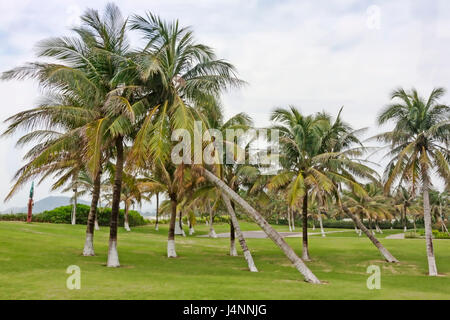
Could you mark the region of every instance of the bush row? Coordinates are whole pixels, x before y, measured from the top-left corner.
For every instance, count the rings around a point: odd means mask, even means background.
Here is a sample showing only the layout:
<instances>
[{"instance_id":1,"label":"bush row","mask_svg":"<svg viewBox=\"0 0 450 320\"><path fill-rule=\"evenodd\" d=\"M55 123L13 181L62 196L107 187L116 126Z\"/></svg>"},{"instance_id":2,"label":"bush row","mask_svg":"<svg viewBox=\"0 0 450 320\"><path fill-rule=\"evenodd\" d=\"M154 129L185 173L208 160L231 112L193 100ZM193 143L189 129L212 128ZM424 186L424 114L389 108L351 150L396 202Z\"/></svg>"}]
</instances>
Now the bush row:
<instances>
[{"instance_id":1,"label":"bush row","mask_svg":"<svg viewBox=\"0 0 450 320\"><path fill-rule=\"evenodd\" d=\"M67 224L71 224L71 219L72 205L60 207L47 211L33 215L33 222L50 223ZM97 219L100 226L109 226L111 213L111 208L98 208L97 213ZM89 206L80 204L77 207L77 216L76 223L79 224L86 225L89 212ZM129 214L129 222L130 226L137 226L144 225L148 222L136 211L130 209ZM23 213L16 214L0 214L0 221L26 221L28 215ZM124 223L124 210L119 210L119 224L121 227Z\"/></svg>"},{"instance_id":2,"label":"bush row","mask_svg":"<svg viewBox=\"0 0 450 320\"><path fill-rule=\"evenodd\" d=\"M354 224L352 220L348 220L323 219L323 224L324 228L339 228L350 229L354 228ZM392 223L388 221L378 222L379 227L382 229L391 229L391 227L394 229L403 229L403 224L399 221L395 221ZM285 219L279 219L278 224L284 225L288 225L288 221ZM413 223L409 222L407 224L407 228L411 230L414 226ZM295 225L301 227L302 225L302 221L295 221ZM419 223L415 223L417 228L423 228L423 224ZM312 227L314 225L310 219L308 222L308 227ZM369 229L369 223L366 219L363 223ZM315 221L316 228L319 226L319 222ZM273 224L277 221L273 220L268 221ZM372 222L372 228L376 228L374 222Z\"/></svg>"},{"instance_id":3,"label":"bush row","mask_svg":"<svg viewBox=\"0 0 450 320\"><path fill-rule=\"evenodd\" d=\"M425 232L424 230L420 230L417 232L408 232L405 234L405 238L410 238L408 239L415 238L422 238L425 236ZM432 232L434 240L435 239L450 239L450 235L449 234L445 232L441 232L438 230L433 230Z\"/></svg>"}]
</instances>

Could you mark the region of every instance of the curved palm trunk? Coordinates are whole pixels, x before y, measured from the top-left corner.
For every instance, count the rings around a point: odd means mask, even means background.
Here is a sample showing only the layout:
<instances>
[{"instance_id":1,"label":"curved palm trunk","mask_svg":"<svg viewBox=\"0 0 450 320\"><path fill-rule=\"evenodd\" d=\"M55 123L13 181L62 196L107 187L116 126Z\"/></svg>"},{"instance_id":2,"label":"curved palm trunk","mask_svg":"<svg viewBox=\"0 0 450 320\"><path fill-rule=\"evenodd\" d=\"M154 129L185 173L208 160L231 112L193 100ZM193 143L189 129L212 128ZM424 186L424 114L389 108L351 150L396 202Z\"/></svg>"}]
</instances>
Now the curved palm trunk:
<instances>
[{"instance_id":1,"label":"curved palm trunk","mask_svg":"<svg viewBox=\"0 0 450 320\"><path fill-rule=\"evenodd\" d=\"M108 254L107 267L120 267L120 266L117 248L117 233L118 227L119 209L121 193L124 160L123 141L123 137L118 137L116 140L116 149L117 155L113 191L112 208L111 212L110 229L109 247Z\"/></svg>"},{"instance_id":2,"label":"curved palm trunk","mask_svg":"<svg viewBox=\"0 0 450 320\"><path fill-rule=\"evenodd\" d=\"M258 212L214 174L202 167L202 174L222 191L231 199L243 208L262 229L267 235L286 255L296 268L304 277L305 281L316 284L320 284L319 280L306 265L297 255L294 251L285 241Z\"/></svg>"},{"instance_id":3,"label":"curved palm trunk","mask_svg":"<svg viewBox=\"0 0 450 320\"><path fill-rule=\"evenodd\" d=\"M307 216L308 212L307 209L308 203L307 192L306 192L303 199L303 204L302 213L303 217L302 230L302 241L303 245L302 250L302 259L305 261L309 261L311 260L309 255L308 242L308 223Z\"/></svg>"},{"instance_id":4,"label":"curved palm trunk","mask_svg":"<svg viewBox=\"0 0 450 320\"><path fill-rule=\"evenodd\" d=\"M101 176L102 172L100 169L96 174L94 181L90 210L88 216L86 234L86 238L84 247L83 252L83 256L95 256L93 240L94 234L94 228L96 224L97 220L97 207L100 195L101 180ZM98 222L97 225L98 227Z\"/></svg>"},{"instance_id":5,"label":"curved palm trunk","mask_svg":"<svg viewBox=\"0 0 450 320\"><path fill-rule=\"evenodd\" d=\"M167 250L167 254L168 258L176 258L177 256L175 249L175 233L176 217L177 205L176 196L171 196L171 217L169 225L168 240Z\"/></svg>"},{"instance_id":6,"label":"curved palm trunk","mask_svg":"<svg viewBox=\"0 0 450 320\"><path fill-rule=\"evenodd\" d=\"M445 221L442 208L442 204L440 204L439 207L440 216L442 223L442 232L447 232L445 233L449 234L449 231L445 223Z\"/></svg>"},{"instance_id":7,"label":"curved palm trunk","mask_svg":"<svg viewBox=\"0 0 450 320\"><path fill-rule=\"evenodd\" d=\"M290 232L292 232L291 219L291 213L290 215L291 210L289 206L288 205L287 213L287 217L289 229Z\"/></svg>"},{"instance_id":8,"label":"curved palm trunk","mask_svg":"<svg viewBox=\"0 0 450 320\"><path fill-rule=\"evenodd\" d=\"M180 235L183 235L181 236L186 237L186 235L184 231L183 226L182 217L183 213L180 209L179 218L178 224ZM178 234L177 232L176 234Z\"/></svg>"},{"instance_id":9,"label":"curved palm trunk","mask_svg":"<svg viewBox=\"0 0 450 320\"><path fill-rule=\"evenodd\" d=\"M76 225L76 221L77 205L77 190L76 186L73 190L74 194L74 199L72 209L72 218L71 223L72 225Z\"/></svg>"},{"instance_id":10,"label":"curved palm trunk","mask_svg":"<svg viewBox=\"0 0 450 320\"><path fill-rule=\"evenodd\" d=\"M159 224L158 226L159 220L158 221L159 217L159 193L156 193L156 213L155 230L158 231L159 229Z\"/></svg>"},{"instance_id":11,"label":"curved palm trunk","mask_svg":"<svg viewBox=\"0 0 450 320\"><path fill-rule=\"evenodd\" d=\"M130 227L129 226L129 206L126 200L125 203L124 221L124 227L127 232L131 231Z\"/></svg>"},{"instance_id":12,"label":"curved palm trunk","mask_svg":"<svg viewBox=\"0 0 450 320\"><path fill-rule=\"evenodd\" d=\"M342 206L343 211L348 215L359 228L360 230L366 234L366 235L378 249L380 252L388 262L393 263L397 263L399 262L374 236L371 231L368 230L357 216L350 212L346 207Z\"/></svg>"},{"instance_id":13,"label":"curved palm trunk","mask_svg":"<svg viewBox=\"0 0 450 320\"><path fill-rule=\"evenodd\" d=\"M429 184L426 172L422 175L423 177L423 195L424 217L425 230L426 244L426 248L428 261L429 273L430 276L438 276L437 268L435 260L433 244L432 239L432 229L431 212L429 198Z\"/></svg>"},{"instance_id":14,"label":"curved palm trunk","mask_svg":"<svg viewBox=\"0 0 450 320\"><path fill-rule=\"evenodd\" d=\"M326 237L325 230L324 232L322 217L320 211L319 213L319 223L322 237Z\"/></svg>"},{"instance_id":15,"label":"curved palm trunk","mask_svg":"<svg viewBox=\"0 0 450 320\"><path fill-rule=\"evenodd\" d=\"M213 222L214 218L210 202L208 199L207 205L209 213L209 237L213 238L217 238L217 235L214 229Z\"/></svg>"},{"instance_id":16,"label":"curved palm trunk","mask_svg":"<svg viewBox=\"0 0 450 320\"><path fill-rule=\"evenodd\" d=\"M253 272L258 272L258 271L254 263L251 253L248 248L245 239L241 230L232 204L229 198L226 194L222 193L222 197L226 206L227 209L230 215L231 220L230 223L233 227L232 230L236 232L237 237L238 235L239 242L243 251L244 256L246 260L250 271Z\"/></svg>"}]
</instances>

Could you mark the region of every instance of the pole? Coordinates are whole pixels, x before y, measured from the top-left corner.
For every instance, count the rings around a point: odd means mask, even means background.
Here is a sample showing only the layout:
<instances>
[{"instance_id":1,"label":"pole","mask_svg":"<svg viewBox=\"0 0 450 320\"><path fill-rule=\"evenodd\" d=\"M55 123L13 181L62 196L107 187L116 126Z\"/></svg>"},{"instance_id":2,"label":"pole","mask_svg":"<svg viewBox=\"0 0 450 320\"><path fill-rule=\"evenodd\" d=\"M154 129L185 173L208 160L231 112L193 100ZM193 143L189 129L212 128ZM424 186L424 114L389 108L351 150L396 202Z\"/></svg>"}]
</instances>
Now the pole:
<instances>
[{"instance_id":1,"label":"pole","mask_svg":"<svg viewBox=\"0 0 450 320\"><path fill-rule=\"evenodd\" d=\"M32 185L30 191L29 199L28 204L28 208L27 223L31 223L32 219L32 210L33 204L34 186L34 182L32 182Z\"/></svg>"}]
</instances>

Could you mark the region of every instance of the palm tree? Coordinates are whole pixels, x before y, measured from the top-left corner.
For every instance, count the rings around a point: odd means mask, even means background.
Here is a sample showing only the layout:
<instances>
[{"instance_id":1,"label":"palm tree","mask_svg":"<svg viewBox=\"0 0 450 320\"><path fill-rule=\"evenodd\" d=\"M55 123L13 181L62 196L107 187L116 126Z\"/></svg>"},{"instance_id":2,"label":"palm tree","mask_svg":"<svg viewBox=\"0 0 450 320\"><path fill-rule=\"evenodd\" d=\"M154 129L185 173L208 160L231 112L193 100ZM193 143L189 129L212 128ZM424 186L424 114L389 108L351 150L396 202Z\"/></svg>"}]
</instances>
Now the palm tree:
<instances>
[{"instance_id":1,"label":"palm tree","mask_svg":"<svg viewBox=\"0 0 450 320\"><path fill-rule=\"evenodd\" d=\"M449 233L448 229L446 225L447 220L446 217L446 213L448 212L449 202L450 198L448 193L444 191L445 192L440 192L436 190L430 190L430 196L431 212L435 212L436 216L438 216L441 224L442 232L446 232Z\"/></svg>"},{"instance_id":2,"label":"palm tree","mask_svg":"<svg viewBox=\"0 0 450 320\"><path fill-rule=\"evenodd\" d=\"M308 247L308 235L307 230L308 222L308 198L312 189L317 189L329 192L333 187L332 181L321 172L320 163L313 158L320 154L321 139L322 139L320 126L324 125L322 119L311 116L303 116L294 106L289 109L277 109L272 112L271 120L278 122L273 128L279 130L280 134L281 154L282 154L281 161L284 169L269 182L269 189L277 189L282 187L286 187L288 192L288 204L294 212L299 202L302 206L302 224L303 231L302 240L303 244L302 257L303 260L309 261L310 257Z\"/></svg>"},{"instance_id":3,"label":"palm tree","mask_svg":"<svg viewBox=\"0 0 450 320\"><path fill-rule=\"evenodd\" d=\"M227 62L216 58L213 50L209 47L195 42L191 29L180 27L178 21L167 23L149 12L145 17L135 16L131 19L131 28L142 32L147 42L146 46L133 56L134 67L133 71L135 87L134 92L138 94L146 93L145 100L148 106L148 115L139 124L139 131L136 135L129 157L131 161L138 163L140 167L151 167L156 169L159 176L156 180L166 187L166 191L172 203L172 213L168 241L168 257L176 256L174 244L174 232L177 206L183 197L181 193L183 176L185 172L185 167L174 165L170 160L170 154L175 143L170 139L172 132L178 129L192 130L194 117L193 108L214 97L218 97L221 91L228 88L240 86L243 82L235 76L234 67Z\"/></svg>"},{"instance_id":4,"label":"palm tree","mask_svg":"<svg viewBox=\"0 0 450 320\"><path fill-rule=\"evenodd\" d=\"M425 99L414 89L408 92L401 88L392 92L391 99L396 101L383 109L378 118L378 124L382 125L390 121L395 121L394 129L377 136L378 139L389 144L390 150L389 155L391 159L385 172L386 178L385 189L386 193L390 190L395 181L410 183L415 192L420 182L422 191L427 255L428 259L429 275L434 277L438 274L435 260L432 237L431 209L429 195L431 184L431 169L433 165L436 171L444 180L448 188L450 184L450 168L449 164L450 154L449 148L450 142L450 107L439 103L439 99L445 94L444 88L437 88L432 91L429 97Z\"/></svg>"},{"instance_id":5,"label":"palm tree","mask_svg":"<svg viewBox=\"0 0 450 320\"><path fill-rule=\"evenodd\" d=\"M348 210L360 219L367 219L368 221L370 231L373 233L372 228L372 221L375 221L376 231L382 233L381 229L378 226L378 221L383 220L389 220L393 217L390 213L390 209L392 206L389 202L388 198L384 197L383 192L374 183L363 186L367 193L363 197L350 192L344 192L343 201Z\"/></svg>"}]
</instances>

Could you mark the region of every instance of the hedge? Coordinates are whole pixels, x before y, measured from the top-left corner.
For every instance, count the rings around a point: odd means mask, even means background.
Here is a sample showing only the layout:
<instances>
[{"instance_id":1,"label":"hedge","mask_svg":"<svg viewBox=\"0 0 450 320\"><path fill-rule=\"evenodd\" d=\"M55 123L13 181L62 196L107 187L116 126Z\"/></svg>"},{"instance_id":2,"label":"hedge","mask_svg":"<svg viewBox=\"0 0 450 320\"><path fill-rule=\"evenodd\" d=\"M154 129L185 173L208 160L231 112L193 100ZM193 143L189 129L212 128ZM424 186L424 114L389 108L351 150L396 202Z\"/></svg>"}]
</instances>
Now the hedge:
<instances>
[{"instance_id":1,"label":"hedge","mask_svg":"<svg viewBox=\"0 0 450 320\"><path fill-rule=\"evenodd\" d=\"M354 224L352 220L348 220L323 219L323 224L324 228L337 228L350 229L354 228ZM388 221L384 221L377 223L381 229L391 229L391 227L394 229L403 229L403 224L399 221L395 221L392 223ZM278 224L284 225L288 225L288 221L285 219L279 219ZM408 221L407 228L410 229L414 228L414 224ZM301 227L302 225L302 221L296 220L295 223L296 226ZM423 228L423 224L416 222L416 228ZM369 224L367 220L362 223L369 229ZM308 227L312 227L313 225L311 220L308 220ZM273 219L270 219L269 222L275 224L277 220ZM316 227L320 226L319 225L319 221L314 221ZM375 224L376 223L372 222L372 228L375 228Z\"/></svg>"},{"instance_id":2,"label":"hedge","mask_svg":"<svg viewBox=\"0 0 450 320\"><path fill-rule=\"evenodd\" d=\"M67 224L71 224L71 219L72 205L69 205L56 208L52 210L42 212L38 214L34 214L32 220L34 222L48 223ZM97 208L97 217L99 225L104 226L109 226L110 222L111 208ZM79 224L86 225L90 207L88 205L77 204L77 216L76 223ZM130 209L129 214L129 226L138 226L147 224L146 220L136 211ZM28 215L23 213L19 213L17 214L0 214L0 221L26 221ZM119 212L119 226L124 225L124 211L122 208Z\"/></svg>"}]
</instances>

